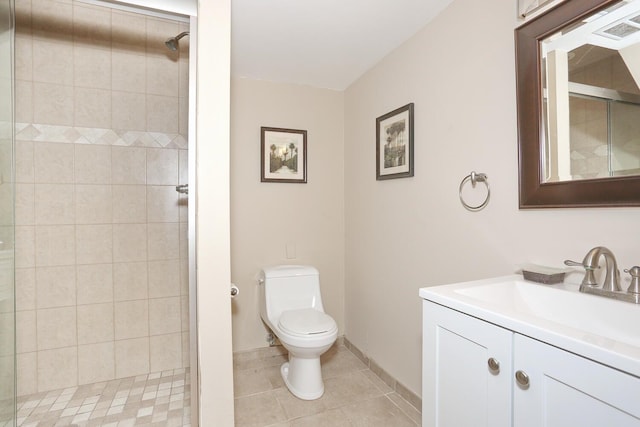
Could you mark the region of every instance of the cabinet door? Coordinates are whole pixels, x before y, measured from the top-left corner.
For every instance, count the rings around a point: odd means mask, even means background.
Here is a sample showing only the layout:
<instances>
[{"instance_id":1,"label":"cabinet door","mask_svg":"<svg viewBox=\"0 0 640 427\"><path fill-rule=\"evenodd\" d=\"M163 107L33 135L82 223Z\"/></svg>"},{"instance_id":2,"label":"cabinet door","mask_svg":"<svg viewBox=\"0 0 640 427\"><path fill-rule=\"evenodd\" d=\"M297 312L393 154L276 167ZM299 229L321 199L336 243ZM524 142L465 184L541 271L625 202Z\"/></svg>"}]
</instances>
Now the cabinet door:
<instances>
[{"instance_id":1,"label":"cabinet door","mask_svg":"<svg viewBox=\"0 0 640 427\"><path fill-rule=\"evenodd\" d=\"M528 387L522 385L514 379L514 427L632 427L640 427L640 379L603 365L533 339L515 334L514 341L514 373L520 371L528 376Z\"/></svg>"},{"instance_id":2,"label":"cabinet door","mask_svg":"<svg viewBox=\"0 0 640 427\"><path fill-rule=\"evenodd\" d=\"M511 423L512 332L472 317L425 300L423 304L423 427L509 427ZM490 369L488 363L490 358L500 365L498 369Z\"/></svg>"}]
</instances>

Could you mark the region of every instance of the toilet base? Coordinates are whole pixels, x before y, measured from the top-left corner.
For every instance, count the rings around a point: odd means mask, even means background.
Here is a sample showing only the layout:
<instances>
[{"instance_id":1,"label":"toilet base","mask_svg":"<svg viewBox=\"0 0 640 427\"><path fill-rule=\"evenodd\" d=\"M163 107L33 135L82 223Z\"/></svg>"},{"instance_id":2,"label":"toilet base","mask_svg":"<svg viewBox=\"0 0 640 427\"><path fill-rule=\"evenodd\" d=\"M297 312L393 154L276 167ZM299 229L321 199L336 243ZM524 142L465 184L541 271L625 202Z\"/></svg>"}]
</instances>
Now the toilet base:
<instances>
[{"instance_id":1,"label":"toilet base","mask_svg":"<svg viewBox=\"0 0 640 427\"><path fill-rule=\"evenodd\" d=\"M324 392L324 385L322 380L320 364L320 358L297 358L290 355L290 360L281 366L281 374L286 386L293 395L303 400L314 400L320 398Z\"/></svg>"}]
</instances>

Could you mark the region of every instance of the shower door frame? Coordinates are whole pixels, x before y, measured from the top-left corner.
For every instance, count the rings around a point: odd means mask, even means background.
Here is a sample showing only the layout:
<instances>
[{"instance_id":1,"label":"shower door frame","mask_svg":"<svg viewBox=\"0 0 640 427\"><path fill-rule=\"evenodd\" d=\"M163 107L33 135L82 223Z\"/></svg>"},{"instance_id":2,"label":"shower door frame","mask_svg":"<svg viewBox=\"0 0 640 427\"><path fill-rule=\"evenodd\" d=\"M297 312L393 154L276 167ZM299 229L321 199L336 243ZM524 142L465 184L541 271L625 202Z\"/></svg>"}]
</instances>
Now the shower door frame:
<instances>
[{"instance_id":1,"label":"shower door frame","mask_svg":"<svg viewBox=\"0 0 640 427\"><path fill-rule=\"evenodd\" d=\"M196 130L197 68L196 54L197 50L197 16L190 16L190 32L189 49L189 90L188 113L188 180L189 186L187 207L188 215L188 223L189 305L189 346L191 389L191 426L199 427L199 375L198 352L197 305L196 236L196 202L197 186L196 173L197 157Z\"/></svg>"},{"instance_id":2,"label":"shower door frame","mask_svg":"<svg viewBox=\"0 0 640 427\"><path fill-rule=\"evenodd\" d=\"M6 390L2 390L0 398L4 400L5 394L12 399L6 406L11 408L11 414L3 413L3 419L0 419L0 424L8 426L17 426L17 376L16 337L15 266L15 74L14 70L15 64L15 0L3 0L8 11L6 34L7 38L6 43L7 51L0 54L7 57L9 63L1 65L9 71L6 77L9 87L7 117L7 135L0 136L3 140L7 136L7 142L10 146L9 174L4 173L0 174L0 185L10 185L10 200L3 200L2 203L10 204L10 210L2 209L11 217L3 218L3 227L7 227L11 236L9 244L11 249L4 249L4 243L0 241L0 248L1 252L12 251L6 260L4 256L0 259L2 280L8 283L0 283L0 286L7 285L8 289L0 289L0 297L4 290L10 307L8 312L2 311L2 315L7 315L6 319L11 319L9 324L0 324L0 328L6 328L8 332L0 331L3 340L1 344L5 344L5 339L10 343L11 349L4 348L0 357L9 359L2 361L2 368L10 365L11 384L0 384L1 387L11 386ZM4 415L10 415L11 419L4 419ZM4 401L2 410L6 410ZM5 32L4 21L2 31ZM4 81L1 86L4 88Z\"/></svg>"}]
</instances>

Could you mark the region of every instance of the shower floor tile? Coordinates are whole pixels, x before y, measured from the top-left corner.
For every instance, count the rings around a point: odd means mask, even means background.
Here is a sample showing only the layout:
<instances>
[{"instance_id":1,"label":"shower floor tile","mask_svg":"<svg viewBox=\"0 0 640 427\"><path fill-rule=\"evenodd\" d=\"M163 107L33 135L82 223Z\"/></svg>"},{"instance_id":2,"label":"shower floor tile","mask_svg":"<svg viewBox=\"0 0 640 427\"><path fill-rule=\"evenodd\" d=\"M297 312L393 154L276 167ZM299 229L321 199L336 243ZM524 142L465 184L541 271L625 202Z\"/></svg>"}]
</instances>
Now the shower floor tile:
<instances>
[{"instance_id":1,"label":"shower floor tile","mask_svg":"<svg viewBox=\"0 0 640 427\"><path fill-rule=\"evenodd\" d=\"M165 371L93 384L19 397L17 404L18 427L29 427L75 426L79 427L102 426L116 427L149 425L186 427L190 426L190 377L188 368Z\"/></svg>"}]
</instances>

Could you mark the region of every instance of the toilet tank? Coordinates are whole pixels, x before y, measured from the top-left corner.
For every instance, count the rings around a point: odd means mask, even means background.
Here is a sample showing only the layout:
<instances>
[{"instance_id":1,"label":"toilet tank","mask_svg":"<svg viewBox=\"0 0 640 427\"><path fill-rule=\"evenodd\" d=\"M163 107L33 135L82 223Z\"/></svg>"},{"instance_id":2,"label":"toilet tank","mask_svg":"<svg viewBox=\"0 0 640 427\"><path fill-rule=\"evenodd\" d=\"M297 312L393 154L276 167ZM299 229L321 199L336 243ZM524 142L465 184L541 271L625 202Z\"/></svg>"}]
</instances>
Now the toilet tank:
<instances>
[{"instance_id":1,"label":"toilet tank","mask_svg":"<svg viewBox=\"0 0 640 427\"><path fill-rule=\"evenodd\" d=\"M308 308L312 308L324 312L319 285L319 273L317 269L311 266L293 265L281 265L279 266L267 267L262 270L260 277L261 316L265 320L273 321L279 318L282 311Z\"/></svg>"}]
</instances>

